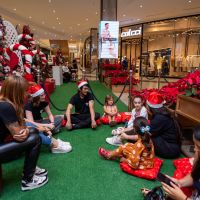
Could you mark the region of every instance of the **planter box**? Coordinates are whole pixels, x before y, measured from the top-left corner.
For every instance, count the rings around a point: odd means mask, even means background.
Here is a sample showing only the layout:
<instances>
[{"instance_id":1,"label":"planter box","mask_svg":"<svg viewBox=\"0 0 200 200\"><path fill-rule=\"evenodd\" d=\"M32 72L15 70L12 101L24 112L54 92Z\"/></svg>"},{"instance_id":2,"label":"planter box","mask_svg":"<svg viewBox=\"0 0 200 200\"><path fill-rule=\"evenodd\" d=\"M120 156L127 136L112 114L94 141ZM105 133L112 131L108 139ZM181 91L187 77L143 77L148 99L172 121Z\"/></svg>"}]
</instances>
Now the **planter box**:
<instances>
[{"instance_id":1,"label":"planter box","mask_svg":"<svg viewBox=\"0 0 200 200\"><path fill-rule=\"evenodd\" d=\"M200 100L191 97L187 97L183 95L178 95L177 100L176 110L176 114L181 116L181 118L190 120L191 121L196 124L196 123L200 123Z\"/></svg>"}]
</instances>

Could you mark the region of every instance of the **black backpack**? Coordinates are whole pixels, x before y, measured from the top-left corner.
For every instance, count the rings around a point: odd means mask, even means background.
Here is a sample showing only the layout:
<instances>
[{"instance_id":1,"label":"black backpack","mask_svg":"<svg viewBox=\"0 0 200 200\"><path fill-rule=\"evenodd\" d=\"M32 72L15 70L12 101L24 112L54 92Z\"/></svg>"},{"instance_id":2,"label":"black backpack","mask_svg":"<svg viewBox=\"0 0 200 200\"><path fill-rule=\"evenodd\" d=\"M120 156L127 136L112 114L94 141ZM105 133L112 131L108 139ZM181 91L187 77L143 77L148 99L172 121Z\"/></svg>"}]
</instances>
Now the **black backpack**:
<instances>
[{"instance_id":1,"label":"black backpack","mask_svg":"<svg viewBox=\"0 0 200 200\"><path fill-rule=\"evenodd\" d=\"M165 196L163 191L161 187L162 186L160 186L153 188L144 198L144 200L165 200Z\"/></svg>"}]
</instances>

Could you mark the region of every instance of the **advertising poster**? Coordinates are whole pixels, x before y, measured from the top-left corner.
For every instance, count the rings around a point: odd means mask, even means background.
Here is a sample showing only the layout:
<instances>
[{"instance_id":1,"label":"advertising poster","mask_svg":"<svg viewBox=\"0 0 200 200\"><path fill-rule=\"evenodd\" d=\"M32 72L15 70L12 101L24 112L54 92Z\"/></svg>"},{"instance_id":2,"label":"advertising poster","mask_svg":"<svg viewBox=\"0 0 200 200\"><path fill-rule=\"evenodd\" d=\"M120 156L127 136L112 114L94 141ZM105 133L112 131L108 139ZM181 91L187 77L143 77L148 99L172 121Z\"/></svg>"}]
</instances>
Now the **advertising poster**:
<instances>
[{"instance_id":1,"label":"advertising poster","mask_svg":"<svg viewBox=\"0 0 200 200\"><path fill-rule=\"evenodd\" d=\"M117 21L101 21L99 27L99 58L118 58L118 45L119 27L119 22Z\"/></svg>"}]
</instances>

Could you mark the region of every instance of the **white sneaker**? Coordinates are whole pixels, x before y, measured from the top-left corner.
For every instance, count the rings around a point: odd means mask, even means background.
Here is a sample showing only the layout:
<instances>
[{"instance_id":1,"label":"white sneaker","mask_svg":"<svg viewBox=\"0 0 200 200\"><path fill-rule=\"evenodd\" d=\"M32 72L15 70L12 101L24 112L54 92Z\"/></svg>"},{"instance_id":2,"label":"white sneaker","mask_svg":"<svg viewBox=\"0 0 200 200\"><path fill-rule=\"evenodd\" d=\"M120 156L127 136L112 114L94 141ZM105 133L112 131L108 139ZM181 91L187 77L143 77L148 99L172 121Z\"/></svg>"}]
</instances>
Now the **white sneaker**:
<instances>
[{"instance_id":1,"label":"white sneaker","mask_svg":"<svg viewBox=\"0 0 200 200\"><path fill-rule=\"evenodd\" d=\"M116 129L112 130L111 134L115 136L116 135L120 135L124 130L124 128L123 127L119 127Z\"/></svg>"},{"instance_id":2,"label":"white sneaker","mask_svg":"<svg viewBox=\"0 0 200 200\"><path fill-rule=\"evenodd\" d=\"M109 137L111 138L106 138L106 142L109 144L116 146L119 146L123 144L122 141L119 136L115 135L117 136Z\"/></svg>"},{"instance_id":3,"label":"white sneaker","mask_svg":"<svg viewBox=\"0 0 200 200\"><path fill-rule=\"evenodd\" d=\"M61 139L58 138L57 140L60 144L61 143L71 146L70 142L66 142L61 140Z\"/></svg>"},{"instance_id":4,"label":"white sneaker","mask_svg":"<svg viewBox=\"0 0 200 200\"><path fill-rule=\"evenodd\" d=\"M51 148L51 152L54 153L67 153L71 151L72 149L71 145L65 144L64 142L58 141L58 147L56 148Z\"/></svg>"},{"instance_id":5,"label":"white sneaker","mask_svg":"<svg viewBox=\"0 0 200 200\"><path fill-rule=\"evenodd\" d=\"M45 169L39 168L37 165L35 171L34 175L42 177L42 176L46 176L48 173L49 172Z\"/></svg>"},{"instance_id":6,"label":"white sneaker","mask_svg":"<svg viewBox=\"0 0 200 200\"><path fill-rule=\"evenodd\" d=\"M46 176L41 177L39 176L34 175L31 181L29 182L24 181L26 180L22 180L21 189L23 191L35 189L40 187L44 185L48 182L48 177Z\"/></svg>"}]
</instances>

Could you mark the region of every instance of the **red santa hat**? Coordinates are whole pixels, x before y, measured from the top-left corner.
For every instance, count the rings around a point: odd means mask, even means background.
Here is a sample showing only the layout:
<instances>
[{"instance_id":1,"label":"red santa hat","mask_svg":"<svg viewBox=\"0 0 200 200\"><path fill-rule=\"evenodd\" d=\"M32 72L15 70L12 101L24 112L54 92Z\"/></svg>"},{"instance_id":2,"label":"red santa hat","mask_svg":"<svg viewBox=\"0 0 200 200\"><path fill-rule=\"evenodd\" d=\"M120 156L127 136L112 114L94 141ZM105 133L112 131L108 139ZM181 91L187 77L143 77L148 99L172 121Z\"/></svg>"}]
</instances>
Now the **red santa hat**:
<instances>
[{"instance_id":1,"label":"red santa hat","mask_svg":"<svg viewBox=\"0 0 200 200\"><path fill-rule=\"evenodd\" d=\"M36 97L44 93L43 87L42 89L40 85L34 85L29 87L28 92L32 97Z\"/></svg>"},{"instance_id":2,"label":"red santa hat","mask_svg":"<svg viewBox=\"0 0 200 200\"><path fill-rule=\"evenodd\" d=\"M88 82L84 80L80 80L77 84L78 88L80 88L85 85L88 85Z\"/></svg>"},{"instance_id":3,"label":"red santa hat","mask_svg":"<svg viewBox=\"0 0 200 200\"><path fill-rule=\"evenodd\" d=\"M152 108L159 108L163 107L163 105L165 102L162 96L162 95L157 92L151 92L148 97L147 100L147 105L151 107Z\"/></svg>"}]
</instances>

